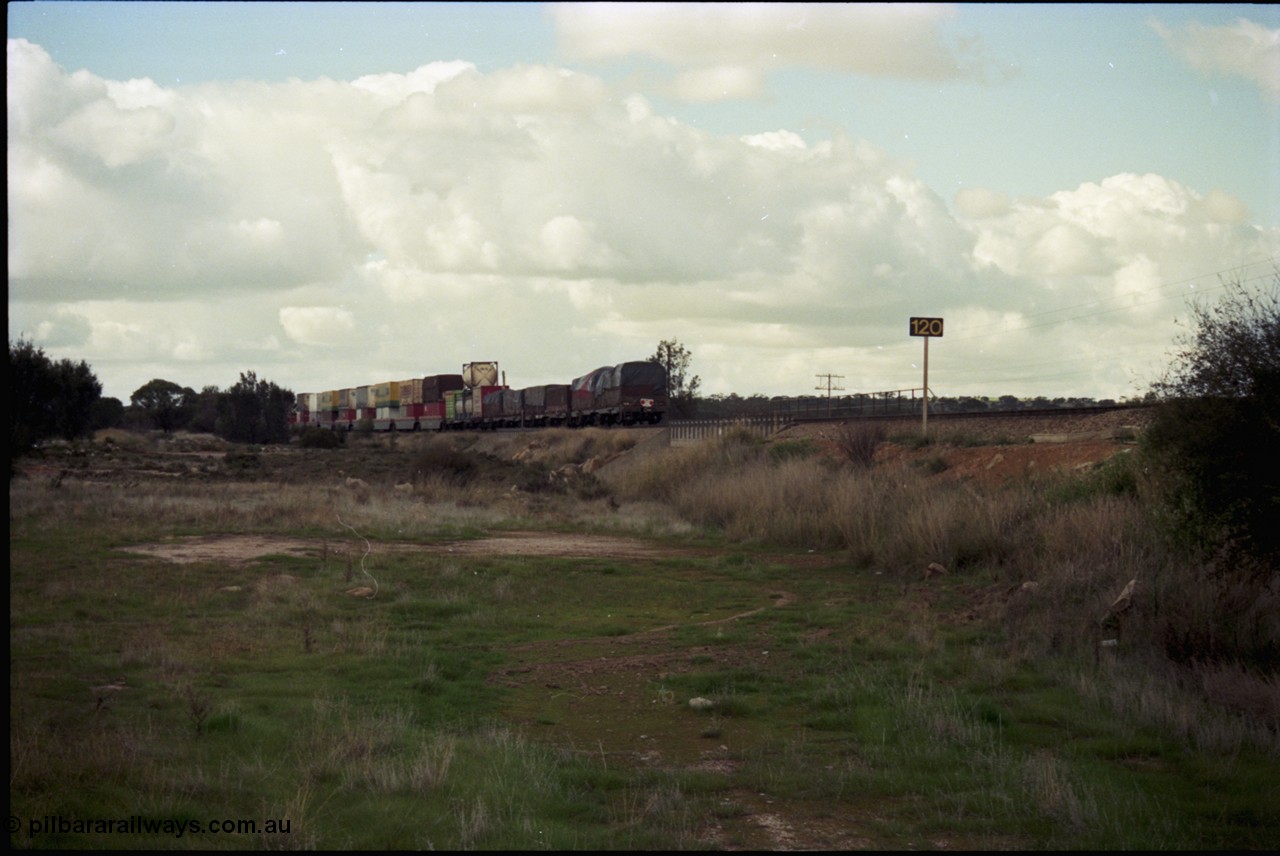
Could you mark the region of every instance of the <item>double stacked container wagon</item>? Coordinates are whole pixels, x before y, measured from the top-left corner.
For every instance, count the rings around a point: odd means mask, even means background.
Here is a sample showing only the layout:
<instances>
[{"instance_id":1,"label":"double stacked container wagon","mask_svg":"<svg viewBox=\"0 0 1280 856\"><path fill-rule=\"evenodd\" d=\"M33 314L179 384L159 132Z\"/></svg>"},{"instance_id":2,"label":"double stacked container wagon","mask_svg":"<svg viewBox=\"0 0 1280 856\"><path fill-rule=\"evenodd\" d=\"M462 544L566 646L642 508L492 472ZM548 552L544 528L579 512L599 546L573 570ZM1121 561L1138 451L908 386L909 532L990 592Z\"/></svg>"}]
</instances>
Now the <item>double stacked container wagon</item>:
<instances>
[{"instance_id":1,"label":"double stacked container wagon","mask_svg":"<svg viewBox=\"0 0 1280 856\"><path fill-rule=\"evenodd\" d=\"M350 430L366 419L378 431L403 431L518 427L655 424L661 420L668 406L667 375L660 363L630 362L598 369L567 384L550 384L515 390L500 382L497 362L467 363L461 375L441 375L324 392L299 394L291 421L295 426Z\"/></svg>"}]
</instances>

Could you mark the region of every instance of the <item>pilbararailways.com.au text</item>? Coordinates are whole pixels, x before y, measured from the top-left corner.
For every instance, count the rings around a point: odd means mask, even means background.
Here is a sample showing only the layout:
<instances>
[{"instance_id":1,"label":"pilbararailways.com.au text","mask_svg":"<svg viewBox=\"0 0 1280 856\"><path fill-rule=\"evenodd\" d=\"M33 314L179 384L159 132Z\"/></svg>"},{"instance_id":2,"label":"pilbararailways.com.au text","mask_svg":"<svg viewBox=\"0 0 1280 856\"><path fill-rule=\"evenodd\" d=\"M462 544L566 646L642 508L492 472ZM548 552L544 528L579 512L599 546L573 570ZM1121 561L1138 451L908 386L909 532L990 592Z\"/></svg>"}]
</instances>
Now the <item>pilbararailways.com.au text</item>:
<instances>
[{"instance_id":1,"label":"pilbararailways.com.au text","mask_svg":"<svg viewBox=\"0 0 1280 856\"><path fill-rule=\"evenodd\" d=\"M53 834L164 834L180 838L185 835L208 834L289 834L291 830L291 819L266 819L261 821L246 819L215 819L203 821L190 819L159 819L134 815L126 818L72 818L56 814L24 820L15 816L10 817L9 830L12 835L20 832L25 825L28 836Z\"/></svg>"}]
</instances>

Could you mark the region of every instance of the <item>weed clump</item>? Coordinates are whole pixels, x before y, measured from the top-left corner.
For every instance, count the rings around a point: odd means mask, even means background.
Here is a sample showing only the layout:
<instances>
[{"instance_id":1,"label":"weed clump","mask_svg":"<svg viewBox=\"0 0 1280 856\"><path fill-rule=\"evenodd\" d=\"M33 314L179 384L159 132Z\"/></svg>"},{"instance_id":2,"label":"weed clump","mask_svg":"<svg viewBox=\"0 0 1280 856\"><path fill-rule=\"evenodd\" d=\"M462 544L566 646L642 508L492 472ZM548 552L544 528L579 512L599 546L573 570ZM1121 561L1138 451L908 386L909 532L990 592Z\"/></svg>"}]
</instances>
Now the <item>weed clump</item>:
<instances>
[{"instance_id":1,"label":"weed clump","mask_svg":"<svg viewBox=\"0 0 1280 856\"><path fill-rule=\"evenodd\" d=\"M835 442L841 453L848 462L856 466L867 468L873 464L876 450L886 438L887 434L884 426L876 423L844 422L838 429Z\"/></svg>"}]
</instances>

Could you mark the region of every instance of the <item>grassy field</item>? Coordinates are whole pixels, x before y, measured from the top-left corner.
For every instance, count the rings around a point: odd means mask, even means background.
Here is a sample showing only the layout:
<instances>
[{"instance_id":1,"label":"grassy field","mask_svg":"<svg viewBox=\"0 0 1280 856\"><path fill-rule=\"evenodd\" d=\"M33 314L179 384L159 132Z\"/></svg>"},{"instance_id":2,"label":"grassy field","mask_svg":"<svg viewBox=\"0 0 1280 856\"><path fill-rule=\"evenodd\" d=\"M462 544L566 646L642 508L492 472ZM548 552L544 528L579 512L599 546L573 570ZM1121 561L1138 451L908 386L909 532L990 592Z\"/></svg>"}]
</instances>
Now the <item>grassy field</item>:
<instances>
[{"instance_id":1,"label":"grassy field","mask_svg":"<svg viewBox=\"0 0 1280 856\"><path fill-rule=\"evenodd\" d=\"M1089 472L996 489L933 481L931 465L869 466L828 458L806 443L766 444L744 436L684 449L639 449L627 431L550 432L529 436L351 439L339 449L229 450L212 441L118 435L90 447L50 449L10 482L11 846L24 848L423 849L1269 849L1280 839L1280 684L1274 671L1236 658L1179 661L1166 642L1178 628L1220 626L1220 610L1189 586L1185 560L1157 534L1140 469L1121 459ZM1249 602L1232 607L1236 651L1269 650L1277 596L1238 583ZM1108 611L1129 578L1143 582L1131 610ZM931 561L948 573L924 576Z\"/></svg>"}]
</instances>

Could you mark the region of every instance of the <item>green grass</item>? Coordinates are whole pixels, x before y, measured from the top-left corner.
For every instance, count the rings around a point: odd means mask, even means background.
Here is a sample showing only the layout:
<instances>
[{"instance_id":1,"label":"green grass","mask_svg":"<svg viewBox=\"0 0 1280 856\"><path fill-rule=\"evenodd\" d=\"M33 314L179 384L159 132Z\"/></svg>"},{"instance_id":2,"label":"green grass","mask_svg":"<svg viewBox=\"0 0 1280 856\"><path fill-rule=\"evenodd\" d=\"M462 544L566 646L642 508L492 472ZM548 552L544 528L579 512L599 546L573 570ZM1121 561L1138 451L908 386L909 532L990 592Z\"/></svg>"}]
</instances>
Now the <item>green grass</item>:
<instances>
[{"instance_id":1,"label":"green grass","mask_svg":"<svg viewBox=\"0 0 1280 856\"><path fill-rule=\"evenodd\" d=\"M10 845L27 848L694 849L731 846L778 849L753 818L763 811L789 820L798 846L981 849L1263 849L1280 837L1280 795L1274 774L1280 739L1266 723L1207 705L1129 649L1097 661L1053 641L1044 621L1003 601L1007 555L984 547L966 571L927 581L856 561L851 553L727 539L723 530L698 529L674 557L646 560L461 555L425 549L457 533L523 525L502 498L479 510L438 497L353 498L304 486L146 482L126 490L65 479L58 486L19 480L10 487L11 815L22 822ZM1129 495L1111 483L1049 498L1041 540L1062 592L1085 599L1066 562L1116 552L1115 544L1083 544ZM173 536L255 533L313 537L313 555L175 564L120 549ZM135 817L151 821L276 820L287 832L111 833L59 828L60 821ZM379 590L372 600L341 593L369 580L343 551L364 545L334 519L337 512L378 548L365 563ZM783 478L836 478L800 454L765 463ZM573 528L573 511L556 504L538 525ZM940 502L961 525L978 518ZM648 525L617 515L619 532ZM711 700L708 711L689 707L694 696Z\"/></svg>"}]
</instances>

